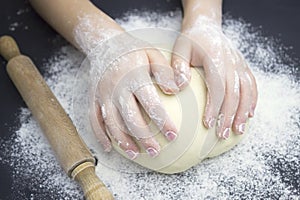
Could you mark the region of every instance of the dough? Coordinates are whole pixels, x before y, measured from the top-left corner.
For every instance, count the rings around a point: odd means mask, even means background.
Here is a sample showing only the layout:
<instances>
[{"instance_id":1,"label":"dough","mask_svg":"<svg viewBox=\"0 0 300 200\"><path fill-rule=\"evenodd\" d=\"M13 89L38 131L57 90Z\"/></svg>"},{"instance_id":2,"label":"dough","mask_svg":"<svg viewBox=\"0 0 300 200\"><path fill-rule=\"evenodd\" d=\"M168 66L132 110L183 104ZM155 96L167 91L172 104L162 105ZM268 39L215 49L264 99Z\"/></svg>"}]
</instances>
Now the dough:
<instances>
[{"instance_id":1,"label":"dough","mask_svg":"<svg viewBox=\"0 0 300 200\"><path fill-rule=\"evenodd\" d=\"M189 86L176 95L164 95L158 87L157 91L169 115L179 130L177 139L172 142L168 142L162 134L157 129L154 124L149 123L152 130L157 132L155 137L161 146L161 152L157 157L152 158L144 151L133 161L140 165L155 171L170 174L181 172L186 170L199 163L206 158L217 156L227 151L236 145L245 135L238 135L231 133L229 139L225 140L217 138L215 127L209 130L204 127L202 120L206 102L206 86L204 80L203 81L204 75L203 70L199 68L191 68L192 76ZM161 50L170 61L170 59L173 45L178 35L177 32L161 29L140 29L129 33L148 42L154 47ZM112 139L114 148L125 157L128 158L126 154L120 149L116 143Z\"/></svg>"},{"instance_id":2,"label":"dough","mask_svg":"<svg viewBox=\"0 0 300 200\"><path fill-rule=\"evenodd\" d=\"M226 140L220 139L216 136L215 128L209 130L205 128L202 122L202 118L206 102L206 87L202 77L203 77L203 72L198 69L192 68L192 78L189 86L177 95L173 96L165 95L157 88L158 93L169 115L177 126L179 131L177 139L169 143L161 133L156 134L155 138L158 140L161 146L161 151L158 157L152 158L147 155L144 151L133 161L147 168L160 172L170 174L176 173L184 171L201 162L203 159L219 155L235 146L245 135L238 135L231 133L229 139ZM113 144L116 150L127 158L123 151L115 144ZM157 131L156 127L151 123L151 127L153 131Z\"/></svg>"}]
</instances>

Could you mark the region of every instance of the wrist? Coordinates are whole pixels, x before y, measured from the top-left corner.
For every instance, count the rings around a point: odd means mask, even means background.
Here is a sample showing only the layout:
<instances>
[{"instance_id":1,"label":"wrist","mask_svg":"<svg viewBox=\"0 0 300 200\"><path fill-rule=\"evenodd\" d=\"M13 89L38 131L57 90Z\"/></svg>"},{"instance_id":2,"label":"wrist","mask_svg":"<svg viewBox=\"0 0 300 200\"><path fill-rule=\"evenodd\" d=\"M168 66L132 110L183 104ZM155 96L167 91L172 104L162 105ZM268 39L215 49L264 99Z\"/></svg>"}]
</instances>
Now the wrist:
<instances>
[{"instance_id":1,"label":"wrist","mask_svg":"<svg viewBox=\"0 0 300 200\"><path fill-rule=\"evenodd\" d=\"M80 49L86 54L87 54L93 49L101 43L115 36L124 32L124 29L111 18L91 3L88 8L81 10L77 17L77 22L73 30L73 35L75 40L76 46Z\"/></svg>"},{"instance_id":2,"label":"wrist","mask_svg":"<svg viewBox=\"0 0 300 200\"><path fill-rule=\"evenodd\" d=\"M184 18L183 16L182 27L183 30L188 29L196 25L200 25L201 27L201 17L206 22L212 23L217 26L221 27L222 23L222 0L183 0Z\"/></svg>"}]
</instances>

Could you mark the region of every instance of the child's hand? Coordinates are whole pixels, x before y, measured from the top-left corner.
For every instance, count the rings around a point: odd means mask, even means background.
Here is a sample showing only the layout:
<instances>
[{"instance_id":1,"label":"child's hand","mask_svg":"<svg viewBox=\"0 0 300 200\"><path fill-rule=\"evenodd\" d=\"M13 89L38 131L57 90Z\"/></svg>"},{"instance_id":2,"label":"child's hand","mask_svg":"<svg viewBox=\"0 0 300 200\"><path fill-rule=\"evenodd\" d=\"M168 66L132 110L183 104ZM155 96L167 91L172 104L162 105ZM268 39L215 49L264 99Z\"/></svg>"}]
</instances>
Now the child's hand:
<instances>
[{"instance_id":1,"label":"child's hand","mask_svg":"<svg viewBox=\"0 0 300 200\"><path fill-rule=\"evenodd\" d=\"M147 48L147 50L143 49L138 50L128 51L118 57L113 58L108 67L101 71L95 92L92 95L92 101L90 113L90 117L94 131L107 152L111 150L111 140L114 140L128 155L130 159L135 159L139 152L139 149L132 138L133 137L139 140L139 142L145 149L148 154L153 157L157 156L160 150L160 145L153 137L156 133L151 132L139 106L142 106L151 120L156 124L169 141L176 139L177 129L170 119L161 103L155 87L152 82L150 75L152 74L159 86L165 93L170 94L180 91L175 83L172 69L167 61L159 51ZM114 47L122 48L128 45L121 42ZM101 55L94 55L100 59L105 60L105 56ZM102 67L100 66L94 66L98 63L91 60L93 67ZM123 39L120 41L127 41L131 39ZM110 47L115 45L107 45ZM110 51L106 48L105 51Z\"/></svg>"},{"instance_id":2,"label":"child's hand","mask_svg":"<svg viewBox=\"0 0 300 200\"><path fill-rule=\"evenodd\" d=\"M182 35L179 36L174 47L174 53L172 59L172 66L174 69L176 83L181 90L188 84L191 77L189 66L191 65L197 67L203 66L205 73L207 89L208 91L206 108L203 120L204 124L207 128L211 128L217 120L217 133L219 137L225 138L229 138L229 130L232 128L234 132L241 134L245 132L245 124L248 118L253 116L257 100L257 91L255 79L242 55L225 35L222 31L221 23L205 16L200 15L196 18L184 19L182 27Z\"/></svg>"}]
</instances>

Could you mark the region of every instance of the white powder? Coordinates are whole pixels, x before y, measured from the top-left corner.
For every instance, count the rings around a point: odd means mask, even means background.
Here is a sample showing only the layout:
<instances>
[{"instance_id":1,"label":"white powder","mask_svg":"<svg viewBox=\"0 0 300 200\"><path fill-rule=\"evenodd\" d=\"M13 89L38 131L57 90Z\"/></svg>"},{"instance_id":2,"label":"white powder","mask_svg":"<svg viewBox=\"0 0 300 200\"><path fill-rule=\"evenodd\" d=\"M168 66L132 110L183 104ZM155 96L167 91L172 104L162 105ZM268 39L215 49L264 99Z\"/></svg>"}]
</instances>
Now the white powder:
<instances>
[{"instance_id":1,"label":"white powder","mask_svg":"<svg viewBox=\"0 0 300 200\"><path fill-rule=\"evenodd\" d=\"M31 11L31 8L30 7L26 7L28 8L20 9L15 13L18 15L22 15L27 13Z\"/></svg>"},{"instance_id":2,"label":"white powder","mask_svg":"<svg viewBox=\"0 0 300 200\"><path fill-rule=\"evenodd\" d=\"M300 88L293 75L296 63L286 55L281 46L269 38L262 37L260 32L241 20L237 20L225 15L224 30L226 34L243 53L250 64L257 80L259 92L259 99L255 115L250 124L249 136L234 149L216 158L207 160L195 167L183 173L176 175L165 175L141 169L127 160L108 154L103 155L112 166L104 165L102 159L96 169L99 176L114 194L117 199L216 199L300 199L300 172L299 168L300 160L299 106L300 94ZM38 196L31 195L30 199L45 199L48 194L54 199L82 199L82 193L77 185L68 179L57 163L47 142L27 109L21 109L19 117L21 126L9 142L0 142L0 154L1 162L9 163L14 169L14 191L18 191L9 199L25 199L25 190L28 188ZM87 87L84 83L88 78L85 67L78 69L84 57L71 47L63 47L60 52L53 56L45 67L50 70L45 76L48 83L63 106L71 116L79 130L91 131L84 125L88 124L87 117L82 115L88 111L83 110L87 104L86 91ZM180 11L165 14L150 13L141 13L129 14L125 17L117 20L124 28L129 29L149 27L161 27L179 30L181 15ZM139 173L126 173L122 169L132 167L131 172L138 169ZM80 95L73 99L73 95Z\"/></svg>"},{"instance_id":3,"label":"white powder","mask_svg":"<svg viewBox=\"0 0 300 200\"><path fill-rule=\"evenodd\" d=\"M11 140L5 143L0 143L0 157L2 157L4 162L8 164L14 168L12 190L17 191L6 199L29 199L26 195L28 192L32 192L30 199L49 199L48 196L53 196L53 199L78 199L82 195L79 187L75 184L67 177L62 169L57 162L47 141L35 120L31 116L30 111L26 108L21 108L19 115L20 126ZM70 98L67 90L72 88L74 80L74 75L78 69L75 67L80 65L82 59L82 55L71 47L63 47L57 54L53 56L45 67L50 70L46 75L46 80L60 102L66 110L70 110L71 106Z\"/></svg>"},{"instance_id":4,"label":"white powder","mask_svg":"<svg viewBox=\"0 0 300 200\"><path fill-rule=\"evenodd\" d=\"M8 29L11 31L15 31L20 25L20 23L16 22L10 24Z\"/></svg>"},{"instance_id":5,"label":"white powder","mask_svg":"<svg viewBox=\"0 0 300 200\"><path fill-rule=\"evenodd\" d=\"M121 32L119 30L111 29L105 29L101 26L105 23L103 19L97 17L99 16L95 15L84 15L78 18L79 23L78 24L75 28L73 33L75 38L76 42L85 54L90 54L90 51L96 47L100 43L115 35L116 35ZM91 30L95 30L93 32L89 31Z\"/></svg>"}]
</instances>

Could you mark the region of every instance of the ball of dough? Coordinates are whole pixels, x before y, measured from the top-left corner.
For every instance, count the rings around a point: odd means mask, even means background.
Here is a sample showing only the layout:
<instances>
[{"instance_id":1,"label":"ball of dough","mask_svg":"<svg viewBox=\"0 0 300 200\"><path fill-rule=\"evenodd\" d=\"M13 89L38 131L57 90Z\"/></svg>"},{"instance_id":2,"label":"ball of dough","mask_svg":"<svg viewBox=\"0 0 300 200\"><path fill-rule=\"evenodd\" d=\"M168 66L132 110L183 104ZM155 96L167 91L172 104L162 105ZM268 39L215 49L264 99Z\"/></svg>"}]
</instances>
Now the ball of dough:
<instances>
[{"instance_id":1,"label":"ball of dough","mask_svg":"<svg viewBox=\"0 0 300 200\"><path fill-rule=\"evenodd\" d=\"M154 125L150 123L150 126L153 131L157 131L155 137L159 142L161 146L160 154L156 157L152 158L143 151L133 162L155 171L170 174L182 172L201 162L203 159L219 155L235 146L245 135L237 135L230 132L230 137L226 140L220 139L217 137L215 127L209 130L204 127L202 120L206 103L206 88L205 83L203 80L203 71L198 68L191 68L192 77L189 86L176 95L165 95L157 87L157 91L169 115L179 130L177 139L172 142L167 141L163 135L157 129ZM113 143L114 148L121 154L127 157L117 144Z\"/></svg>"}]
</instances>

